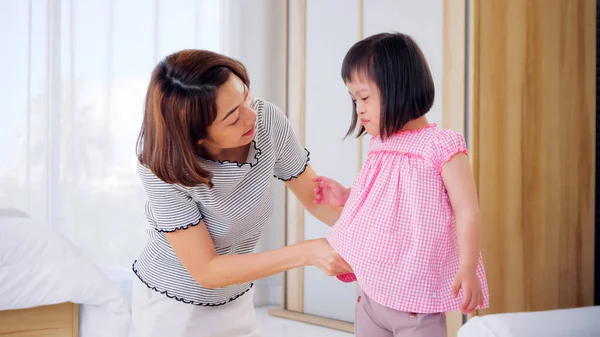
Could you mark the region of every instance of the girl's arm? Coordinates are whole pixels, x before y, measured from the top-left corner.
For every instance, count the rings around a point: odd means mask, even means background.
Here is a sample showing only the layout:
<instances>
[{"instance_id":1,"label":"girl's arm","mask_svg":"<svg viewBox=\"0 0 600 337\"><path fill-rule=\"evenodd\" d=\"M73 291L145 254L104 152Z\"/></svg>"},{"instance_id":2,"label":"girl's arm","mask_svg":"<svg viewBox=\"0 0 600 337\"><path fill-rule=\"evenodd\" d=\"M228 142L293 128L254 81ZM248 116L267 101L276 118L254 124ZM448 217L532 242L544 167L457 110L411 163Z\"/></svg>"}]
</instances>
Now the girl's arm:
<instances>
[{"instance_id":1,"label":"girl's arm","mask_svg":"<svg viewBox=\"0 0 600 337\"><path fill-rule=\"evenodd\" d=\"M463 153L458 153L442 166L442 178L447 190L452 206L455 215L460 257L460 269L475 270L478 264L480 249L480 215L474 178L467 156Z\"/></svg>"},{"instance_id":2,"label":"girl's arm","mask_svg":"<svg viewBox=\"0 0 600 337\"><path fill-rule=\"evenodd\" d=\"M460 308L463 313L469 313L476 309L484 300L479 279L477 273L480 251L480 216L475 183L467 156L463 153L456 154L442 166L442 178L449 196L455 217L459 250L459 269L453 284L452 290L454 297L458 296L460 288L463 292L463 298Z\"/></svg>"},{"instance_id":3,"label":"girl's arm","mask_svg":"<svg viewBox=\"0 0 600 337\"><path fill-rule=\"evenodd\" d=\"M310 165L307 166L304 172L296 178L286 181L286 184L294 194L298 198L309 213L321 221L330 226L333 226L341 215L343 208L335 206L315 203L315 184L313 180L318 177L317 175Z\"/></svg>"},{"instance_id":4,"label":"girl's arm","mask_svg":"<svg viewBox=\"0 0 600 337\"><path fill-rule=\"evenodd\" d=\"M229 255L219 256L216 252L210 236L202 219L198 225L184 229L165 233L170 245L184 266L197 283L206 288L219 288L252 281L306 265L312 265L322 269L328 276L343 274L352 270L347 264L331 247L325 239L321 239L306 241L290 246L266 252L238 255Z\"/></svg>"}]
</instances>

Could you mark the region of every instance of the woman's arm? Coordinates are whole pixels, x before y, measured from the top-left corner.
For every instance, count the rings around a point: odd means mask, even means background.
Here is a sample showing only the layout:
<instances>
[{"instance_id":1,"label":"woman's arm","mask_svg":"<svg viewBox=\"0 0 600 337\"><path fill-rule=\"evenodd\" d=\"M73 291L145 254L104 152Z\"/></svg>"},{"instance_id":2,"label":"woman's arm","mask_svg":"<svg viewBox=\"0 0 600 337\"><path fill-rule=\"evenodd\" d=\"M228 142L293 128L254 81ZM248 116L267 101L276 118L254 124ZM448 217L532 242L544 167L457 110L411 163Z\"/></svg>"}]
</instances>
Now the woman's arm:
<instances>
[{"instance_id":1,"label":"woman's arm","mask_svg":"<svg viewBox=\"0 0 600 337\"><path fill-rule=\"evenodd\" d=\"M343 208L335 206L322 204L315 204L315 192L314 190L315 184L313 180L318 177L317 175L310 165L307 166L304 172L296 178L286 181L286 184L307 210L315 217L329 226L333 226L341 215Z\"/></svg>"},{"instance_id":2,"label":"woman's arm","mask_svg":"<svg viewBox=\"0 0 600 337\"><path fill-rule=\"evenodd\" d=\"M331 247L325 239L309 240L290 246L270 251L264 252L240 255L227 255L221 256L216 253L212 240L203 220L198 225L185 229L165 233L168 240L175 253L194 280L204 287L209 288L219 288L252 281L306 265L312 265L318 267L330 276L346 273L352 270L347 264Z\"/></svg>"}]
</instances>

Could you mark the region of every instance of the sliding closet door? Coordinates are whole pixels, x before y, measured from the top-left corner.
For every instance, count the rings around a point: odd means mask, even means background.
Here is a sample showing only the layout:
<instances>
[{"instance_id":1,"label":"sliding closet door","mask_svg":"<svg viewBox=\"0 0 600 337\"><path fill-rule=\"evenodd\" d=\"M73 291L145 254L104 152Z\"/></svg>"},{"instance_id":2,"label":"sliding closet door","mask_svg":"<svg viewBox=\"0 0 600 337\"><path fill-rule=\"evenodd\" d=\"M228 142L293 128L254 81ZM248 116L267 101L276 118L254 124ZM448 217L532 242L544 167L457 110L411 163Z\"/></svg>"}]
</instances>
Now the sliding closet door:
<instances>
[{"instance_id":1,"label":"sliding closet door","mask_svg":"<svg viewBox=\"0 0 600 337\"><path fill-rule=\"evenodd\" d=\"M357 175L357 142L351 138L343 140L351 118L351 99L341 78L340 71L343 58L347 51L358 39L358 18L359 4L357 0L308 0L306 11L306 95L305 134L306 146L311 152L311 163L318 174L332 177L346 186L350 186ZM343 283L334 277L328 277L315 267L305 267L304 272L304 313L346 321L354 322L355 283ZM330 228L306 212L304 225L305 231L305 239L321 238L327 235Z\"/></svg>"},{"instance_id":2,"label":"sliding closet door","mask_svg":"<svg viewBox=\"0 0 600 337\"><path fill-rule=\"evenodd\" d=\"M589 305L593 304L594 270L594 218L595 78L596 0L521 0L475 1L473 26L476 30L473 71L476 75L473 88L473 110L477 119L474 135L477 139L478 186L483 220L483 238L482 249L490 289L491 307L483 313L545 310Z\"/></svg>"},{"instance_id":3,"label":"sliding closet door","mask_svg":"<svg viewBox=\"0 0 600 337\"><path fill-rule=\"evenodd\" d=\"M595 271L594 284L594 305L600 305L600 250L597 245L600 241L600 164L600 135L600 88L597 84L596 89L596 166L595 175L596 179L595 206L595 254L594 265ZM596 83L599 83L600 73L600 9L600 0L596 0Z\"/></svg>"}]
</instances>

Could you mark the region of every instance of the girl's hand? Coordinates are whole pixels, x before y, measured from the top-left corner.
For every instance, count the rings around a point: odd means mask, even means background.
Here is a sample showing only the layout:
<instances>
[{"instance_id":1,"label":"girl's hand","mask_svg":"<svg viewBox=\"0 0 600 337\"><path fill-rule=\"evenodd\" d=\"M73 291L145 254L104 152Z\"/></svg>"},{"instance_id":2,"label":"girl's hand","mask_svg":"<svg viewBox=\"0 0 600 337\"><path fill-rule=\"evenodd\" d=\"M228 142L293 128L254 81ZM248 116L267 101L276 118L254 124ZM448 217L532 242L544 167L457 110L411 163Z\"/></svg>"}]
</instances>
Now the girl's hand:
<instances>
[{"instance_id":1,"label":"girl's hand","mask_svg":"<svg viewBox=\"0 0 600 337\"><path fill-rule=\"evenodd\" d=\"M334 180L323 176L320 176L312 180L316 183L315 190L315 204L327 204L342 207L344 206L350 194L351 189L347 189L340 184Z\"/></svg>"},{"instance_id":2,"label":"girl's hand","mask_svg":"<svg viewBox=\"0 0 600 337\"><path fill-rule=\"evenodd\" d=\"M356 275L353 273L350 273L346 274L338 275L337 278L341 281L347 283L349 283L357 281Z\"/></svg>"},{"instance_id":3,"label":"girl's hand","mask_svg":"<svg viewBox=\"0 0 600 337\"><path fill-rule=\"evenodd\" d=\"M483 305L484 299L479 279L477 276L476 269L467 270L459 270L455 278L452 289L454 299L458 296L460 288L463 290L463 300L460 306L460 308L463 314L467 314L473 312L478 306Z\"/></svg>"},{"instance_id":4,"label":"girl's hand","mask_svg":"<svg viewBox=\"0 0 600 337\"><path fill-rule=\"evenodd\" d=\"M352 273L352 269L345 260L342 259L336 251L332 248L327 240L323 238L312 240L303 242L307 245L307 265L315 266L322 270L327 276L335 276L343 274Z\"/></svg>"}]
</instances>

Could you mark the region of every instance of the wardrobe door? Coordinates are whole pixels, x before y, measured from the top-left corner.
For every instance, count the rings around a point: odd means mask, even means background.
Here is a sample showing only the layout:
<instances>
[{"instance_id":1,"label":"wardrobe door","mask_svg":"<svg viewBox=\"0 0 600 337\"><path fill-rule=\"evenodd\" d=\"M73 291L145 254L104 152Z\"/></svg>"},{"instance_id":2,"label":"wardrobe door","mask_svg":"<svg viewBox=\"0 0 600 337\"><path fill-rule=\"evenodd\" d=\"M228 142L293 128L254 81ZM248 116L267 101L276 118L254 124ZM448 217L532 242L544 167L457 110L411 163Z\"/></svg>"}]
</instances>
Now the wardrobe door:
<instances>
[{"instance_id":1,"label":"wardrobe door","mask_svg":"<svg viewBox=\"0 0 600 337\"><path fill-rule=\"evenodd\" d=\"M599 134L600 130L600 89L598 85L600 76L600 0L596 0L596 5L596 174L595 213L595 244L595 261L594 265L595 271L594 292L595 296L594 305L600 305L600 250L597 245L600 241L600 181L599 177L600 169L599 170L600 157L599 153L600 149L600 138Z\"/></svg>"},{"instance_id":2,"label":"wardrobe door","mask_svg":"<svg viewBox=\"0 0 600 337\"><path fill-rule=\"evenodd\" d=\"M477 178L483 222L482 250L490 291L491 307L481 313L499 313L544 310L592 305L594 286L594 211L596 111L596 63L596 0L530 0L506 0L502 1L476 1L475 16L472 26L476 31L474 61L471 69L476 77L472 90L475 125Z\"/></svg>"}]
</instances>

